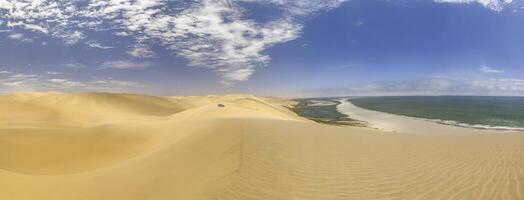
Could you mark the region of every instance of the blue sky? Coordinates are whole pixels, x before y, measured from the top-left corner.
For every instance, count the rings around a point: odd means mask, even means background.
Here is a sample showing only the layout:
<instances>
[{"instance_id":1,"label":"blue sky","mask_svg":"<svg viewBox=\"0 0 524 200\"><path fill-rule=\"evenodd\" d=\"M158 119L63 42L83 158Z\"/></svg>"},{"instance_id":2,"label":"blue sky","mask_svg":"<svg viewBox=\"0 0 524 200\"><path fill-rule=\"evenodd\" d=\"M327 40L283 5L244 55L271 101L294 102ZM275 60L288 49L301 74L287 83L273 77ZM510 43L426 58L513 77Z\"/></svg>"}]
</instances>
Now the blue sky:
<instances>
[{"instance_id":1,"label":"blue sky","mask_svg":"<svg viewBox=\"0 0 524 200\"><path fill-rule=\"evenodd\" d=\"M294 1L274 0L240 0L232 1L208 0L172 1L154 0L28 1L0 0L0 93L23 91L69 91L74 92L95 91L128 92L161 95L195 95L239 93L293 97L316 96L371 95L524 95L524 2L520 0L403 0L396 1L378 0L298 0Z\"/></svg>"}]
</instances>

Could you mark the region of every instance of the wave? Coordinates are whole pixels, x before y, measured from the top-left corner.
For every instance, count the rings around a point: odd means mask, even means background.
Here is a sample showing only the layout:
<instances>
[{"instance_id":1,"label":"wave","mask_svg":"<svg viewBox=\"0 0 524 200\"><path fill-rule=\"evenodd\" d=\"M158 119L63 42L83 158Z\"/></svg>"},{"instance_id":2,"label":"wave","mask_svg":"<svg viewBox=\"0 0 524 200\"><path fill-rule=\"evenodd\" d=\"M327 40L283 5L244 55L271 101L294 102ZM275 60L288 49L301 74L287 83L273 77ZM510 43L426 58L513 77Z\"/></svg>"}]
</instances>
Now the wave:
<instances>
[{"instance_id":1,"label":"wave","mask_svg":"<svg viewBox=\"0 0 524 200\"><path fill-rule=\"evenodd\" d=\"M309 100L309 104L306 106L328 106L337 105L337 103L335 102L329 101L313 100Z\"/></svg>"},{"instance_id":2,"label":"wave","mask_svg":"<svg viewBox=\"0 0 524 200\"><path fill-rule=\"evenodd\" d=\"M517 127L501 126L497 126L481 124L470 124L459 122L453 120L435 119L411 117L412 118L428 121L437 123L447 125L457 126L467 128L481 129L496 130L516 131L524 131L524 127ZM409 117L411 116L407 116L401 115L405 117Z\"/></svg>"}]
</instances>

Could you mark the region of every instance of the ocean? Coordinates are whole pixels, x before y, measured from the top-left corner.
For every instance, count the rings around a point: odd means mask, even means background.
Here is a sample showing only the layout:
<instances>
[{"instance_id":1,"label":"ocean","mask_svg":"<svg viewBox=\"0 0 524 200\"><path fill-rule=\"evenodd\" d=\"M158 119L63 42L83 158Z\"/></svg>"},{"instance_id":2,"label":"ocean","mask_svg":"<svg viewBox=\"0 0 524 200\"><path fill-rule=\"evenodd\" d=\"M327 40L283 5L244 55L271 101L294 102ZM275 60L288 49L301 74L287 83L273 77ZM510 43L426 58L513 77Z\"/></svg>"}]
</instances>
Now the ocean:
<instances>
[{"instance_id":1,"label":"ocean","mask_svg":"<svg viewBox=\"0 0 524 200\"><path fill-rule=\"evenodd\" d=\"M365 109L378 111L393 114L425 119L445 124L467 127L489 129L512 130L524 130L524 97L498 97L476 96L404 96L400 97L355 97L348 99L355 105Z\"/></svg>"}]
</instances>

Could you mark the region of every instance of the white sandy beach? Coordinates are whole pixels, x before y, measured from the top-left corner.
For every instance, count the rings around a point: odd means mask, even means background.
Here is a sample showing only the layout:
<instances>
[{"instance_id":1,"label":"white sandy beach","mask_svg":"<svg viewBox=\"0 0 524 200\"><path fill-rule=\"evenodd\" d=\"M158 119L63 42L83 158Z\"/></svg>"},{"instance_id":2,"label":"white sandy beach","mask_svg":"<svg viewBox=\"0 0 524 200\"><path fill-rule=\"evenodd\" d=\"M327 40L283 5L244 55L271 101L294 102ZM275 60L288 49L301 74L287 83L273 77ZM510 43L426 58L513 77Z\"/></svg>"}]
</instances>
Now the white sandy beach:
<instances>
[{"instance_id":1,"label":"white sandy beach","mask_svg":"<svg viewBox=\"0 0 524 200\"><path fill-rule=\"evenodd\" d=\"M416 121L409 121L416 128L402 127L405 132L426 133L446 132L450 134L414 134L408 133L388 134L384 131L365 128L322 125L300 117L282 106L295 104L291 101L242 95L191 97L160 97L124 94L94 93L77 94L59 93L20 93L0 97L0 192L0 199L13 200L113 200L236 199L242 200L259 199L341 200L354 199L524 199L524 133L477 134L465 129L439 126ZM397 118L380 118L385 122ZM226 107L218 107L219 102Z\"/></svg>"},{"instance_id":2,"label":"white sandy beach","mask_svg":"<svg viewBox=\"0 0 524 200\"><path fill-rule=\"evenodd\" d=\"M497 130L479 129L447 125L431 121L416 118L397 115L365 109L356 106L346 99L340 101L341 103L337 106L337 110L342 113L349 116L351 118L369 123L370 127L384 131L393 132L427 134L461 134L465 133L472 134L484 134L493 133L514 132L516 131L505 131Z\"/></svg>"}]
</instances>

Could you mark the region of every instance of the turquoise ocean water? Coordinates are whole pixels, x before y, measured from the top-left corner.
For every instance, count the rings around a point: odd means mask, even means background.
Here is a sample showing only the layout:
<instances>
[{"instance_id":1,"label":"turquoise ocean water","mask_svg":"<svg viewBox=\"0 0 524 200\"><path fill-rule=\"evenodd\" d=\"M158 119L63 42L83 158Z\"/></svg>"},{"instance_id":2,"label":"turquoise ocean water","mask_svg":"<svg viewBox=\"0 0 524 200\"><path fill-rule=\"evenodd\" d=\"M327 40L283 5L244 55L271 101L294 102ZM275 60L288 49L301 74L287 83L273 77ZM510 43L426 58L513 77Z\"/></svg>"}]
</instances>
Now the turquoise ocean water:
<instances>
[{"instance_id":1,"label":"turquoise ocean water","mask_svg":"<svg viewBox=\"0 0 524 200\"><path fill-rule=\"evenodd\" d=\"M410 97L366 97L350 98L350 101L355 105L365 109L412 117L427 119L440 123L476 128L514 130L524 130L524 97L495 97L473 96L424 96L416 97L412 96Z\"/></svg>"}]
</instances>

